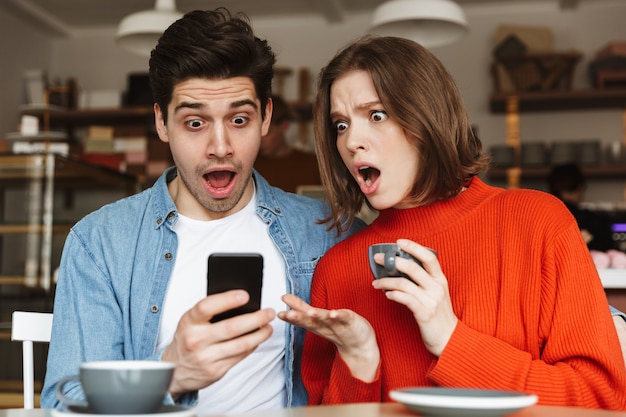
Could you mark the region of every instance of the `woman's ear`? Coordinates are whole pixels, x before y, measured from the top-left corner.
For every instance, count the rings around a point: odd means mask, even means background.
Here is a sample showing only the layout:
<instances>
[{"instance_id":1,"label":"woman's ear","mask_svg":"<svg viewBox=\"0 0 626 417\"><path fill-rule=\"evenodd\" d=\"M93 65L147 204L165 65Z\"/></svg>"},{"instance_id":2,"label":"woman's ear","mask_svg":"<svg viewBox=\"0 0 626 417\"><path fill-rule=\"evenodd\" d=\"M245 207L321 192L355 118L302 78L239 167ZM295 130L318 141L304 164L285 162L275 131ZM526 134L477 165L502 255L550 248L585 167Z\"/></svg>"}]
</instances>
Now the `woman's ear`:
<instances>
[{"instance_id":1,"label":"woman's ear","mask_svg":"<svg viewBox=\"0 0 626 417\"><path fill-rule=\"evenodd\" d=\"M160 140L166 143L170 142L169 141L166 124L164 120L164 115L159 105L156 102L153 107L155 116L155 124L158 135Z\"/></svg>"}]
</instances>

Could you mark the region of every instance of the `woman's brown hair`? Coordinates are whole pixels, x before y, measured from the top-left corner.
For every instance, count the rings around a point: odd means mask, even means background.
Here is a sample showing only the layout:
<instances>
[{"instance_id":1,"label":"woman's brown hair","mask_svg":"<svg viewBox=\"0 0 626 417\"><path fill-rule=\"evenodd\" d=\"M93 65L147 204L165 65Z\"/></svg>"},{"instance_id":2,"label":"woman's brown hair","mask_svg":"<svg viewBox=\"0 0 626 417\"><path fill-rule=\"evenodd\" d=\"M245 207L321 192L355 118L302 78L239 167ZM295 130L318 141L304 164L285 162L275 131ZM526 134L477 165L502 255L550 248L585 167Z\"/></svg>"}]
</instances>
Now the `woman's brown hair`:
<instances>
[{"instance_id":1,"label":"woman's brown hair","mask_svg":"<svg viewBox=\"0 0 626 417\"><path fill-rule=\"evenodd\" d=\"M483 154L481 142L473 132L470 120L455 82L439 60L429 51L415 42L402 38L372 36L368 35L340 50L330 62L320 72L314 108L314 126L316 141L316 148L322 181L332 212L324 221L330 223L329 229L336 228L339 233L348 228L366 200L360 189L343 162L336 147L337 131L330 117L330 89L335 79L351 71L362 70L368 72L381 102L387 114L403 128L416 150L419 166L424 168L416 175L410 198L418 205L425 205L457 195L471 177L478 174L487 168L490 159Z\"/></svg>"}]
</instances>

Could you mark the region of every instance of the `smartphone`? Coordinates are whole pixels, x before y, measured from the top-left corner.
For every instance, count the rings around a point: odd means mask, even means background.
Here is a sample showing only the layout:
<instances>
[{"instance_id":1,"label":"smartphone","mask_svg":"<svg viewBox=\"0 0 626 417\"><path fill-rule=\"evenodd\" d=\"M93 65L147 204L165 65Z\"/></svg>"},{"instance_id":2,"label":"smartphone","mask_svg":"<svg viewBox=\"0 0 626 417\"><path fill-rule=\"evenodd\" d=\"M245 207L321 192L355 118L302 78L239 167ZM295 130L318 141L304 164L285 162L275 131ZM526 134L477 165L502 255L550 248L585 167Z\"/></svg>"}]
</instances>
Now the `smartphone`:
<instances>
[{"instance_id":1,"label":"smartphone","mask_svg":"<svg viewBox=\"0 0 626 417\"><path fill-rule=\"evenodd\" d=\"M249 300L247 304L216 315L209 321L213 323L242 314L256 311L260 309L261 303L261 295L263 276L263 258L261 254L255 253L214 253L208 256L207 285L207 294L210 295L234 289L245 289L249 294Z\"/></svg>"}]
</instances>

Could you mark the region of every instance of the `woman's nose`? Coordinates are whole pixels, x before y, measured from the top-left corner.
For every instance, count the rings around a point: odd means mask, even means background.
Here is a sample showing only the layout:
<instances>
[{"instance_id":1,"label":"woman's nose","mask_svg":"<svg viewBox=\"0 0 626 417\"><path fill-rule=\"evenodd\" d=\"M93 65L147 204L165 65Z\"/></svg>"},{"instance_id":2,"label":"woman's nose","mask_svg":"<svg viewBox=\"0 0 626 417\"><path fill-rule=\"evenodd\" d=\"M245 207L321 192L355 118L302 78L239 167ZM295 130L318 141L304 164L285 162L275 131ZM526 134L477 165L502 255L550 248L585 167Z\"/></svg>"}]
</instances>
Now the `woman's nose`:
<instances>
[{"instance_id":1,"label":"woman's nose","mask_svg":"<svg viewBox=\"0 0 626 417\"><path fill-rule=\"evenodd\" d=\"M362 150L366 150L368 146L366 131L358 126L358 124L354 124L344 133L345 139L345 145L350 152L355 152L360 149Z\"/></svg>"}]
</instances>

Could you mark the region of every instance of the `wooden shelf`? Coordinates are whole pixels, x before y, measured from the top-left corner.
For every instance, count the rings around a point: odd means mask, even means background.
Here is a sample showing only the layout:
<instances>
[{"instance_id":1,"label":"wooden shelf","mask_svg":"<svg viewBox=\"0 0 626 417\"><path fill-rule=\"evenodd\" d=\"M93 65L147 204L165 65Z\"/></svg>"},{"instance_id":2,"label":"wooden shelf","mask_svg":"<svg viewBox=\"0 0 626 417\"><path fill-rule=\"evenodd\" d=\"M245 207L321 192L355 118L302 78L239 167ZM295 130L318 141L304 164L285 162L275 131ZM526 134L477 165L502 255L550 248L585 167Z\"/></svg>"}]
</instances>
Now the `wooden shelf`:
<instances>
[{"instance_id":1,"label":"wooden shelf","mask_svg":"<svg viewBox=\"0 0 626 417\"><path fill-rule=\"evenodd\" d=\"M519 98L519 112L541 112L546 111L598 109L626 109L626 89L589 89L587 90L576 90L548 91L524 93L517 94L513 93L495 93L490 96L490 111L493 113L506 113L508 98L515 95Z\"/></svg>"},{"instance_id":2,"label":"wooden shelf","mask_svg":"<svg viewBox=\"0 0 626 417\"><path fill-rule=\"evenodd\" d=\"M44 230L44 226L40 224L36 225L20 224L0 224L0 234L16 234L39 233L43 233ZM52 226L52 233L67 233L70 231L72 224L58 224Z\"/></svg>"},{"instance_id":3,"label":"wooden shelf","mask_svg":"<svg viewBox=\"0 0 626 417\"><path fill-rule=\"evenodd\" d=\"M154 126L154 115L152 107L131 107L127 108L114 108L92 109L68 110L56 110L49 113L51 127L70 127L94 125L141 125ZM21 113L39 117L43 117L45 110L44 108L24 108Z\"/></svg>"},{"instance_id":4,"label":"wooden shelf","mask_svg":"<svg viewBox=\"0 0 626 417\"><path fill-rule=\"evenodd\" d=\"M0 285L16 285L21 286L26 284L27 277L23 276L8 276L0 275ZM36 277L37 282L40 282L41 277Z\"/></svg>"},{"instance_id":5,"label":"wooden shelf","mask_svg":"<svg viewBox=\"0 0 626 417\"><path fill-rule=\"evenodd\" d=\"M147 141L147 163L128 163L127 170L135 175L140 185L139 189L150 185L158 177L147 175L153 171L149 165L155 162L159 167L163 163L168 166L173 164L168 144L159 140L156 130L153 106L144 106L84 109L69 109L52 106L34 105L36 106L22 106L20 110L21 114L38 117L46 130L61 131L66 132L70 155L78 156L83 153L83 146L80 129L92 126L112 126L115 130L115 137L122 139L126 137L145 137Z\"/></svg>"},{"instance_id":6,"label":"wooden shelf","mask_svg":"<svg viewBox=\"0 0 626 417\"><path fill-rule=\"evenodd\" d=\"M110 188L125 189L128 194L133 194L139 190L139 184L134 176L103 167L90 164L71 156L54 155L54 188L59 189L105 189ZM45 179L45 173L43 169L35 169L45 164L45 154L4 154L0 153L0 185L7 187L23 187L27 181L38 178Z\"/></svg>"},{"instance_id":7,"label":"wooden shelf","mask_svg":"<svg viewBox=\"0 0 626 417\"><path fill-rule=\"evenodd\" d=\"M582 166L583 174L589 179L626 179L626 166ZM527 180L531 179L540 180L547 180L549 174L552 167L547 166L545 167L521 167L521 180ZM496 180L506 180L508 168L491 167L487 172L488 179Z\"/></svg>"}]
</instances>

